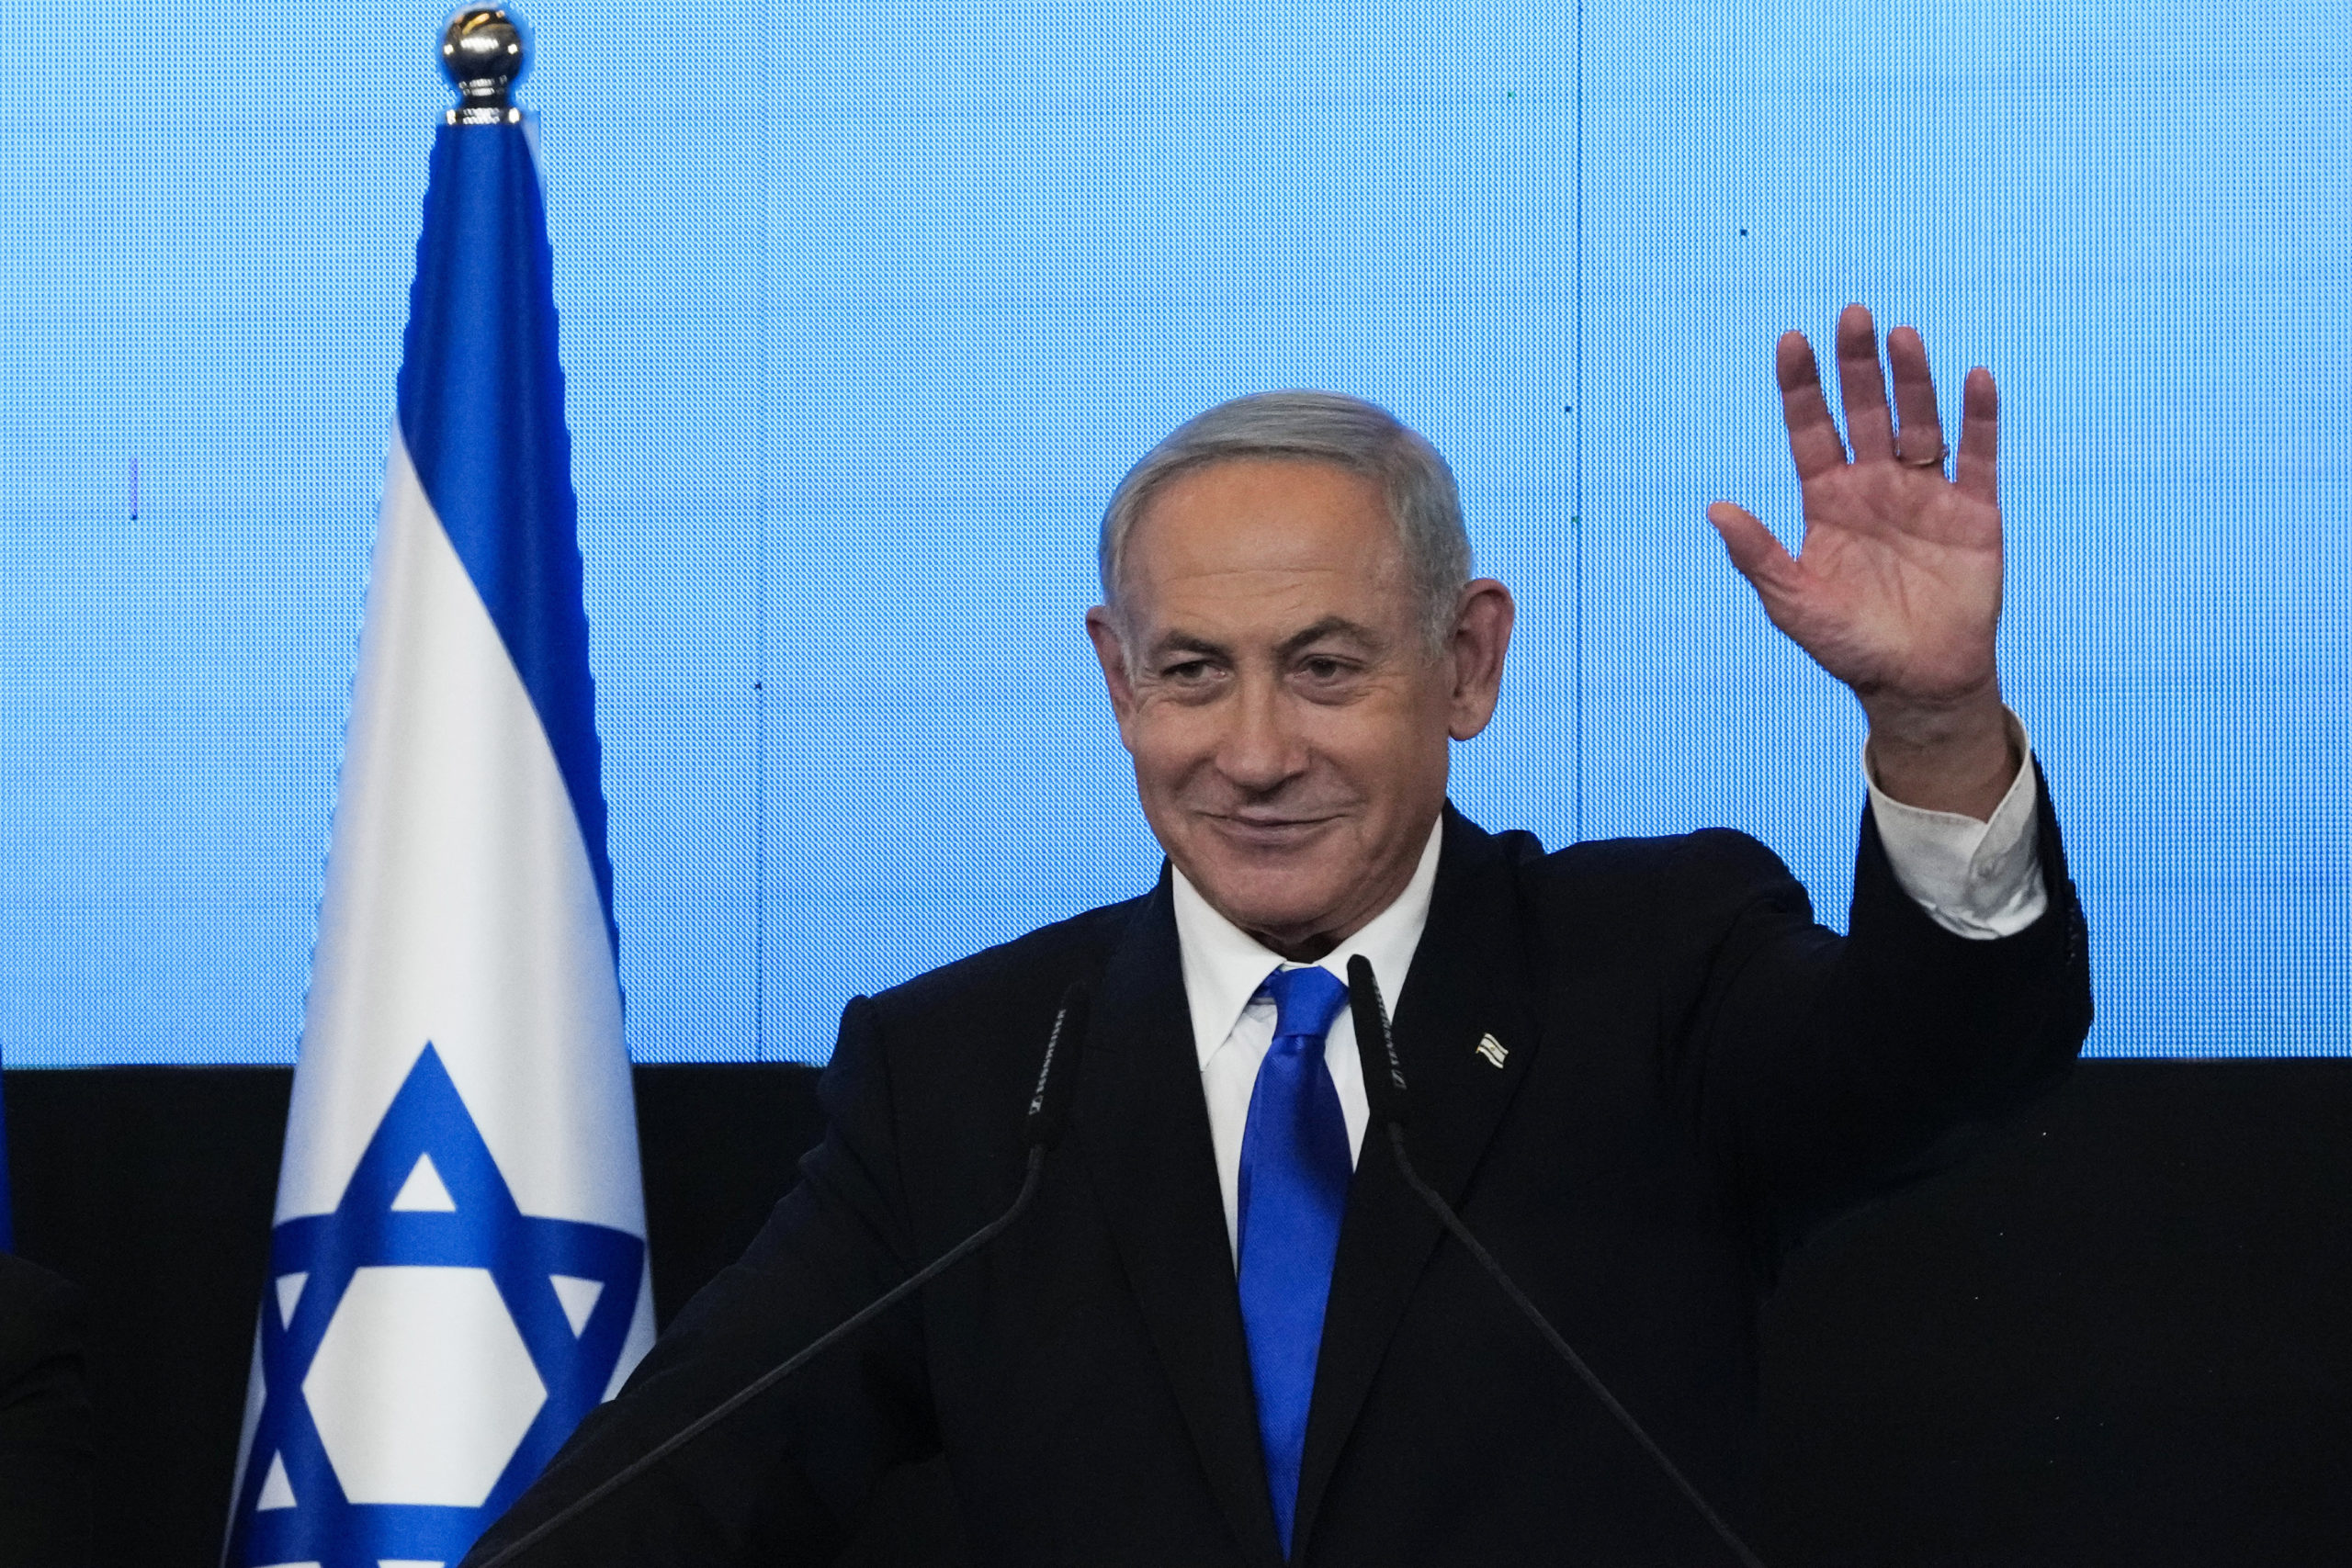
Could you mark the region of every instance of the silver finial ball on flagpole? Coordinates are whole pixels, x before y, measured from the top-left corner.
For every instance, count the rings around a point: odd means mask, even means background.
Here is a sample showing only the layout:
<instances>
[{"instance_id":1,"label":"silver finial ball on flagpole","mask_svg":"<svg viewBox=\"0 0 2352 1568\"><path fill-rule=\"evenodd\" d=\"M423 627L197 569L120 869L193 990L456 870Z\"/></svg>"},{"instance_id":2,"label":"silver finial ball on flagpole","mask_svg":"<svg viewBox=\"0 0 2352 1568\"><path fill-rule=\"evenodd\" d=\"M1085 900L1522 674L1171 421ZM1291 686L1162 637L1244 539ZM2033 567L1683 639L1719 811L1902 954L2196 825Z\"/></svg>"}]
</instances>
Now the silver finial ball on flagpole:
<instances>
[{"instance_id":1,"label":"silver finial ball on flagpole","mask_svg":"<svg viewBox=\"0 0 2352 1568\"><path fill-rule=\"evenodd\" d=\"M460 107L449 116L454 123L505 120L514 117L511 97L511 88L527 66L527 38L519 17L503 6L477 4L463 6L451 16L441 35L442 67L459 93Z\"/></svg>"}]
</instances>

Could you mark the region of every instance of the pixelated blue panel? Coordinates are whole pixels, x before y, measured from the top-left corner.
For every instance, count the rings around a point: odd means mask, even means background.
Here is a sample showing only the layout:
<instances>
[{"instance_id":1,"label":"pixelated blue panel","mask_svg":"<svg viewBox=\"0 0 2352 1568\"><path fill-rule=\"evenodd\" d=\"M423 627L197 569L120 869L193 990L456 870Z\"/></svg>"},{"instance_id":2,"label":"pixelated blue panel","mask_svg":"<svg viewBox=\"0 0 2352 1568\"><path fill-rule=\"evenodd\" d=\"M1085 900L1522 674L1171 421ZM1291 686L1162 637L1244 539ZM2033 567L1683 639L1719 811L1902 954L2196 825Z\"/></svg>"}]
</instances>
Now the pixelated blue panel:
<instances>
[{"instance_id":1,"label":"pixelated blue panel","mask_svg":"<svg viewBox=\"0 0 2352 1568\"><path fill-rule=\"evenodd\" d=\"M1826 349L1838 306L1857 299L1923 331L1950 419L1969 365L1992 367L2003 393L2001 480L2008 548L2003 680L2048 767L2091 927L2099 1018L2089 1050L2112 1055L2336 1054L2352 1045L2352 897L2345 885L2352 626L2352 220L2321 193L2346 186L2351 39L2343 5L2051 6L2008 0L1975 6L1835 3L1587 14L1585 531L1587 535L1586 830L1613 834L1732 822L1774 843L1831 912L1849 897L1861 724L1858 707L1766 626L1701 515L1713 498L1738 499L1796 538L1797 498L1770 389L1772 339L1795 325Z\"/></svg>"},{"instance_id":2,"label":"pixelated blue panel","mask_svg":"<svg viewBox=\"0 0 2352 1568\"><path fill-rule=\"evenodd\" d=\"M1950 406L1971 362L2001 378L2010 568L2004 673L2060 794L2098 952L2101 1053L2343 1052L2352 366L2352 229L2346 213L2352 37L2344 0L2260 5L1584 6L1422 0L1372 9L1305 0L966 7L714 3L669 30L606 0L541 0L526 102L540 112L605 753L629 1035L640 1060L823 1058L844 998L1147 884L1158 867L1080 632L1098 508L1125 464L1180 418L1234 392L1319 384L1390 403L1455 460L1483 564L1518 590L1522 617L1501 716L1460 759L1457 796L1477 818L1566 839L1732 822L1773 842L1840 919L1860 796L1853 704L1770 632L1700 515L1720 495L1796 525L1769 371L1772 338L1858 298L1924 330ZM26 14L0 63L0 1055L14 1064L285 1061L294 1055L431 125L447 96L432 62L439 9L328 3L258 86L247 14L198 0L175 8Z\"/></svg>"}]
</instances>

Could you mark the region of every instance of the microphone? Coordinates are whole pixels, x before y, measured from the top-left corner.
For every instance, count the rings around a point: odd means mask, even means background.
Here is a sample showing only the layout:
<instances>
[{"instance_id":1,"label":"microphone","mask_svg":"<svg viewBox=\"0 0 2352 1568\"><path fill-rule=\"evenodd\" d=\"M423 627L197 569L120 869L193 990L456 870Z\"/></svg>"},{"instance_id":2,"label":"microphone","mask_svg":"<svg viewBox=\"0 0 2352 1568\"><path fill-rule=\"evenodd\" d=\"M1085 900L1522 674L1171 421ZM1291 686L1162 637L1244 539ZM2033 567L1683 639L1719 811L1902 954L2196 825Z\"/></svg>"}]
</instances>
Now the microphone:
<instances>
[{"instance_id":1,"label":"microphone","mask_svg":"<svg viewBox=\"0 0 2352 1568\"><path fill-rule=\"evenodd\" d=\"M962 1260L981 1250L1021 1218L1039 1187L1046 1154L1057 1145L1066 1127L1088 1015L1088 990L1082 980L1065 988L1024 1119L1026 1165L1023 1184L1009 1208L929 1264L531 1529L473 1568L501 1568L786 1380L818 1357Z\"/></svg>"},{"instance_id":2,"label":"microphone","mask_svg":"<svg viewBox=\"0 0 2352 1568\"><path fill-rule=\"evenodd\" d=\"M1404 1136L1408 1100L1406 1080L1377 983L1369 961L1359 954L1349 959L1349 997L1367 1097L1374 1121L1385 1124L1396 1168L1409 1189L1427 1205L1609 1413L1617 1420L1745 1568L1765 1568L1758 1557L1734 1530L1466 1226L1444 1197L1423 1179L1408 1157Z\"/></svg>"},{"instance_id":3,"label":"microphone","mask_svg":"<svg viewBox=\"0 0 2352 1568\"><path fill-rule=\"evenodd\" d=\"M1089 993L1083 982L1074 982L1066 989L1047 1042L1037 1081L1024 1120L1024 1136L1032 1150L1050 1149L1060 1141L1074 1092L1077 1074L1074 1063L1086 1032L1089 1014ZM1056 1069L1066 1041L1069 1066L1057 1075Z\"/></svg>"}]
</instances>

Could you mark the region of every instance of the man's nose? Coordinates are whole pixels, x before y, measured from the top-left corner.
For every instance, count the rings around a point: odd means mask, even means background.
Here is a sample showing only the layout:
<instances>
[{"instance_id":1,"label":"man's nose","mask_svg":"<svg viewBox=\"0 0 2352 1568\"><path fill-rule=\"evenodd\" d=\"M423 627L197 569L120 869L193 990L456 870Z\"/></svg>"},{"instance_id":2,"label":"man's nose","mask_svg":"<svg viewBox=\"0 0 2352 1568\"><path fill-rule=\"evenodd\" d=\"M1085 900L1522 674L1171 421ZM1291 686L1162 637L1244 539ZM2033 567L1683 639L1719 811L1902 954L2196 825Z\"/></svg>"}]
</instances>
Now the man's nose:
<instances>
[{"instance_id":1,"label":"man's nose","mask_svg":"<svg viewBox=\"0 0 2352 1568\"><path fill-rule=\"evenodd\" d=\"M1305 750L1292 723L1292 715L1276 681L1244 677L1235 696L1216 760L1220 772L1237 787L1253 794L1270 793L1306 769Z\"/></svg>"}]
</instances>

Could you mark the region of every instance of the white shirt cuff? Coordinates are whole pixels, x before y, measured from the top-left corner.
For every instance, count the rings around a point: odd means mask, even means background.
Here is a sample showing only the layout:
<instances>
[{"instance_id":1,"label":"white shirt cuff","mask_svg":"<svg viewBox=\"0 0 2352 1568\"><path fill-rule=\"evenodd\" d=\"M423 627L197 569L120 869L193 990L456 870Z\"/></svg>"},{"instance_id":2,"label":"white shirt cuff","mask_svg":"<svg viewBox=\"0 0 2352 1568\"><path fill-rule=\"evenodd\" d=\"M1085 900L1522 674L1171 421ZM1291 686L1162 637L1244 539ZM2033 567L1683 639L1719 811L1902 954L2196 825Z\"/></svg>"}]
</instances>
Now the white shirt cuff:
<instances>
[{"instance_id":1,"label":"white shirt cuff","mask_svg":"<svg viewBox=\"0 0 2352 1568\"><path fill-rule=\"evenodd\" d=\"M1878 788L1865 749L1863 770L1870 805L1889 863L1900 886L1940 927L1968 940L1993 940L2023 931L2042 915L2049 901L2038 858L2036 828L2038 791L2027 733L2015 715L2004 709L2010 738L2022 760L2016 778L1987 822L1956 813L1923 809L1899 802Z\"/></svg>"}]
</instances>

